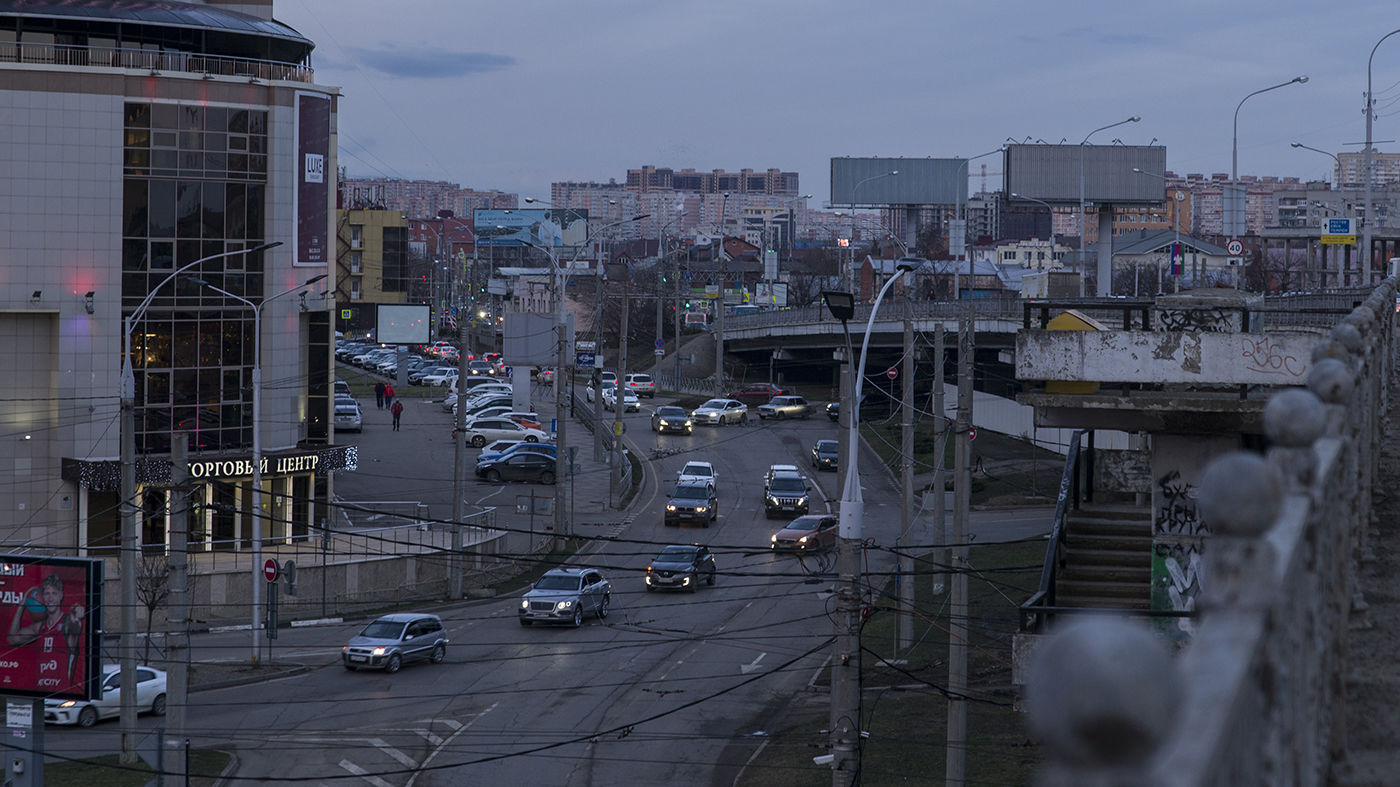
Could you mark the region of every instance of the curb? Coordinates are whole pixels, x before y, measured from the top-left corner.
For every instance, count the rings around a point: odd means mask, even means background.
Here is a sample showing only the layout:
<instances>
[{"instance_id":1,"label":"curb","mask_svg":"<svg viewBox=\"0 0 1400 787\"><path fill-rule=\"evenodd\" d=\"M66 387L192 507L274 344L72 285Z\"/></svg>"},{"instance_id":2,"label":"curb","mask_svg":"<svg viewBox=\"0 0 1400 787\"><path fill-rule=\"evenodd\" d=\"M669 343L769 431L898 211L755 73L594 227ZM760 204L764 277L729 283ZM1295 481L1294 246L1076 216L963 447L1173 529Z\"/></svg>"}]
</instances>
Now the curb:
<instances>
[{"instance_id":1,"label":"curb","mask_svg":"<svg viewBox=\"0 0 1400 787\"><path fill-rule=\"evenodd\" d=\"M219 751L224 751L230 756L230 760L226 766L214 780L214 787L221 787L229 783L229 779L233 776L240 764L240 760L237 754L236 750L227 750L219 749Z\"/></svg>"},{"instance_id":2,"label":"curb","mask_svg":"<svg viewBox=\"0 0 1400 787\"><path fill-rule=\"evenodd\" d=\"M221 681L189 687L187 691L191 693L235 687L263 682L303 674L311 671L313 667L306 665L297 665L293 667L265 675L259 675Z\"/></svg>"}]
</instances>

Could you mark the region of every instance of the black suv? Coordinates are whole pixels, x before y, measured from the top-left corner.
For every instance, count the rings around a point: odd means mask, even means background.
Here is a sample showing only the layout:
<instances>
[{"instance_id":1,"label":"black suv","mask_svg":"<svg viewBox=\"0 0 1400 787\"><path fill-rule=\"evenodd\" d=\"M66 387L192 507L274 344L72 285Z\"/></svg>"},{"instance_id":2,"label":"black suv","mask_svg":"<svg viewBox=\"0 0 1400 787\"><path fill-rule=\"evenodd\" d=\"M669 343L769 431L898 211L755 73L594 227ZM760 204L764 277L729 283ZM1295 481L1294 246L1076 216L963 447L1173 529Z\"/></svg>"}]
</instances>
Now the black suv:
<instances>
[{"instance_id":1,"label":"black suv","mask_svg":"<svg viewBox=\"0 0 1400 787\"><path fill-rule=\"evenodd\" d=\"M645 581L648 592L658 589L673 589L695 591L702 577L711 586L715 585L716 571L715 558L707 547L698 544L666 546L648 566Z\"/></svg>"},{"instance_id":2,"label":"black suv","mask_svg":"<svg viewBox=\"0 0 1400 787\"><path fill-rule=\"evenodd\" d=\"M684 482L677 485L671 495L666 506L664 521L665 526L676 526L683 522L699 522L705 527L717 519L717 495L713 485L705 482Z\"/></svg>"},{"instance_id":3,"label":"black suv","mask_svg":"<svg viewBox=\"0 0 1400 787\"><path fill-rule=\"evenodd\" d=\"M798 473L780 471L772 474L768 481L765 499L765 514L768 519L776 515L784 515L799 516L807 514L809 510L809 497L805 478Z\"/></svg>"}]
</instances>

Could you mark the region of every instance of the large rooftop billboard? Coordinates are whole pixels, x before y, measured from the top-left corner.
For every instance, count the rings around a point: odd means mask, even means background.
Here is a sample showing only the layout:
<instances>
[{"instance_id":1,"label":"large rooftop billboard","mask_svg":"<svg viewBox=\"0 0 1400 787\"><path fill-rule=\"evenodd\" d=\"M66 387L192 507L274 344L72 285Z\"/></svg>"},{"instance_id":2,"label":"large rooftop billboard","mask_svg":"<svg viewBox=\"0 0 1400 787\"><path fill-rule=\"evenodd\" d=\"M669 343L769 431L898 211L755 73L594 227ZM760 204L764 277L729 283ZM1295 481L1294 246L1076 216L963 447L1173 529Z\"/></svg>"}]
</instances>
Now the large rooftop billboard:
<instances>
[{"instance_id":1,"label":"large rooftop billboard","mask_svg":"<svg viewBox=\"0 0 1400 787\"><path fill-rule=\"evenodd\" d=\"M478 209L474 211L474 224L478 246L533 246L549 248L580 246L588 240L588 216L586 210L547 208L543 209Z\"/></svg>"},{"instance_id":2,"label":"large rooftop billboard","mask_svg":"<svg viewBox=\"0 0 1400 787\"><path fill-rule=\"evenodd\" d=\"M891 205L915 205L956 204L967 200L967 159L909 158L862 158L844 157L831 159L830 203L834 206L875 207Z\"/></svg>"},{"instance_id":3,"label":"large rooftop billboard","mask_svg":"<svg viewBox=\"0 0 1400 787\"><path fill-rule=\"evenodd\" d=\"M1053 204L1078 204L1081 198L1081 171L1083 175L1083 199L1090 203L1133 204L1161 204L1165 198L1166 151L1164 146L1088 145L1064 145L1030 144L1008 146L1005 153L1004 178L1006 193L1020 195ZM1134 167L1151 174L1134 173Z\"/></svg>"}]
</instances>

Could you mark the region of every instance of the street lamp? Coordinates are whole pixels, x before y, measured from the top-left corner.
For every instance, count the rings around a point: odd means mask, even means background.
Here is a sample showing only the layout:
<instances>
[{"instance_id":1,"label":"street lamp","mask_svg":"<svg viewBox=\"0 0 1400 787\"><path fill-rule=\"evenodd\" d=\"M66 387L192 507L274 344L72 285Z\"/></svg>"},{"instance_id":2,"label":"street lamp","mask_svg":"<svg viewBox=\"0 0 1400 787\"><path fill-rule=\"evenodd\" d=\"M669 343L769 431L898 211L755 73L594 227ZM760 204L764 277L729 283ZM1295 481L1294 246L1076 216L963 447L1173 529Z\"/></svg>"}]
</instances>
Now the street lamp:
<instances>
[{"instance_id":1,"label":"street lamp","mask_svg":"<svg viewBox=\"0 0 1400 787\"><path fill-rule=\"evenodd\" d=\"M1140 121L1140 116L1133 116L1124 120L1094 129L1087 134L1080 143L1080 166L1079 183L1080 187L1079 204L1079 246L1080 274L1079 287L1080 297L1084 297L1086 272L1085 248L1087 243L1086 220L1085 167L1085 149L1091 137L1096 133L1119 126ZM1105 283L1099 283L1097 290L1101 292L1106 292Z\"/></svg>"},{"instance_id":2,"label":"street lamp","mask_svg":"<svg viewBox=\"0 0 1400 787\"><path fill-rule=\"evenodd\" d=\"M833 773L855 773L859 733L860 617L859 564L858 546L863 536L863 503L859 473L859 409L871 331L882 299L901 277L897 275L887 279L875 298L866 324L858 364L852 368L841 411L848 425L844 456L839 459L846 472L839 511L837 569L839 583L836 648L833 658L831 723L830 728ZM828 291L822 294L831 316L841 321L848 366L854 358L848 322L854 315L855 296L849 292ZM902 260L895 265L898 272L909 275L917 266L913 261Z\"/></svg>"},{"instance_id":3,"label":"street lamp","mask_svg":"<svg viewBox=\"0 0 1400 787\"><path fill-rule=\"evenodd\" d=\"M252 665L257 667L260 657L261 630L259 617L262 585L265 581L261 561L262 525L263 515L261 493L262 482L261 461L261 393L262 383L260 322L262 307L273 300L308 287L326 278L328 274L319 274L298 285L284 290L256 302L213 285L202 279L188 276L188 280L250 307L254 314L254 359L252 373L252 414L253 426L252 449L252 535Z\"/></svg>"},{"instance_id":4,"label":"street lamp","mask_svg":"<svg viewBox=\"0 0 1400 787\"><path fill-rule=\"evenodd\" d=\"M1292 142L1290 147L1304 149L1325 155L1333 159L1338 169L1336 175L1337 182L1340 183L1340 161L1338 156L1327 151L1306 145L1299 142Z\"/></svg>"},{"instance_id":5,"label":"street lamp","mask_svg":"<svg viewBox=\"0 0 1400 787\"><path fill-rule=\"evenodd\" d=\"M1367 75L1366 106L1365 110L1366 120L1366 131L1363 179L1364 177L1365 214L1362 227L1363 233L1363 243L1367 260L1367 271L1369 276L1370 264L1373 253L1371 249L1372 233L1372 195L1373 139L1372 135L1374 99L1372 89L1372 66L1374 55L1381 43L1392 36L1400 32L1400 28L1390 32L1380 38L1373 48L1368 58Z\"/></svg>"},{"instance_id":6,"label":"street lamp","mask_svg":"<svg viewBox=\"0 0 1400 787\"><path fill-rule=\"evenodd\" d=\"M1306 74L1281 83L1252 92L1241 99L1235 110L1233 123L1230 215L1230 224L1226 229L1231 238L1239 238L1247 232L1244 217L1244 200L1238 186L1238 116L1243 105L1250 97L1294 84L1305 84L1308 80Z\"/></svg>"},{"instance_id":7,"label":"street lamp","mask_svg":"<svg viewBox=\"0 0 1400 787\"><path fill-rule=\"evenodd\" d=\"M283 244L280 240L241 250L231 251L200 258L176 269L154 287L123 322L123 352L119 383L120 413L120 507L121 549L119 555L119 566L121 577L121 600L120 668L122 676L119 702L123 752L134 751L136 728L136 610L137 606L136 569L137 534L135 516L135 382L132 358L132 334L134 327L143 317L158 292L167 284L186 271L208 261L243 254L254 254Z\"/></svg>"}]
</instances>

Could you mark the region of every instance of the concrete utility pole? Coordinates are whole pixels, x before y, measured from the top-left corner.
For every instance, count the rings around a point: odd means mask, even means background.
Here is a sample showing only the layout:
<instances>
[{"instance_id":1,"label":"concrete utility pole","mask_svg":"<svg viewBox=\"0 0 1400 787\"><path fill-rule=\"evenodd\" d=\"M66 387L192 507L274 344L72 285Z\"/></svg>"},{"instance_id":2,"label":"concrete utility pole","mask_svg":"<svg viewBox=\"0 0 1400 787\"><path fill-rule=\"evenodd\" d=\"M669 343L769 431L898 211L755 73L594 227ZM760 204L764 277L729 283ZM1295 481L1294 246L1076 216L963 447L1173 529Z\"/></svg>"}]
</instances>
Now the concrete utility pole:
<instances>
[{"instance_id":1,"label":"concrete utility pole","mask_svg":"<svg viewBox=\"0 0 1400 787\"><path fill-rule=\"evenodd\" d=\"M458 326L459 360L457 388L458 404L455 415L453 436L454 448L453 478L452 491L453 496L452 519L453 524L452 541L452 551L449 557L449 596L454 599L462 599L464 594L462 561L464 548L462 524L464 509L465 437L465 389L463 383L467 374L467 357L469 353L468 327L469 319L459 319Z\"/></svg>"},{"instance_id":2,"label":"concrete utility pole","mask_svg":"<svg viewBox=\"0 0 1400 787\"><path fill-rule=\"evenodd\" d=\"M625 375L630 304L629 294L624 287L621 304L622 308L621 329L616 370L617 379L614 389L614 422L612 427L613 441L612 471L610 478L610 498L614 505L619 505L621 500L621 478L624 455L622 448L623 418L625 410ZM595 398L601 402L601 390Z\"/></svg>"},{"instance_id":3,"label":"concrete utility pole","mask_svg":"<svg viewBox=\"0 0 1400 787\"><path fill-rule=\"evenodd\" d=\"M595 369L590 371L590 380L597 380L589 384L594 385L593 409L594 439L594 462L602 462L604 441L602 417L601 389L601 377L596 371L604 366L601 362L604 356L603 322L604 316L604 264L595 260L595 350L597 359Z\"/></svg>"},{"instance_id":4,"label":"concrete utility pole","mask_svg":"<svg viewBox=\"0 0 1400 787\"><path fill-rule=\"evenodd\" d=\"M837 538L836 583L837 656L831 663L831 703L829 728L831 732L833 787L848 787L854 784L858 766L861 652L860 647L860 599L856 584L859 570L860 541L844 537ZM859 471L852 458L859 449L859 441L850 437L851 422L856 416L854 398L855 377L860 371L850 371L855 362L848 347L842 368L839 421L842 449L840 454L846 475Z\"/></svg>"},{"instance_id":5,"label":"concrete utility pole","mask_svg":"<svg viewBox=\"0 0 1400 787\"><path fill-rule=\"evenodd\" d=\"M933 408L935 416L935 467L933 484L935 504L933 515L933 527L935 543L946 543L947 526L946 519L946 497L945 448L948 431L945 416L944 382L945 356L945 327L941 321L935 325L934 343ZM944 573L940 570L933 575L933 593L942 594L945 588ZM936 550L937 565L948 565L948 549L942 548Z\"/></svg>"},{"instance_id":6,"label":"concrete utility pole","mask_svg":"<svg viewBox=\"0 0 1400 787\"><path fill-rule=\"evenodd\" d=\"M175 435L171 452L172 477L168 567L169 601L167 605L166 642L167 701L165 771L172 774L183 774L186 769L184 739L186 727L188 690L188 635L190 619L189 609L188 550L189 512L187 490L189 479L187 436L182 432Z\"/></svg>"},{"instance_id":7,"label":"concrete utility pole","mask_svg":"<svg viewBox=\"0 0 1400 787\"><path fill-rule=\"evenodd\" d=\"M554 534L556 539L568 537L571 525L566 516L566 478L571 468L566 448L567 442L567 425L570 417L566 411L565 383L569 376L569 338L566 303L567 283L567 274L562 266L556 265L558 277L557 296L557 359L553 383L555 396L557 433L555 437L555 449L556 453L554 495Z\"/></svg>"},{"instance_id":8,"label":"concrete utility pole","mask_svg":"<svg viewBox=\"0 0 1400 787\"><path fill-rule=\"evenodd\" d=\"M718 289L715 301L716 317L714 335L715 351L715 397L720 398L724 397L727 393L724 382L724 340L723 336L725 308L724 297L724 291L726 280L726 270L723 247L723 237L719 242L717 263Z\"/></svg>"},{"instance_id":9,"label":"concrete utility pole","mask_svg":"<svg viewBox=\"0 0 1400 787\"><path fill-rule=\"evenodd\" d=\"M913 331L911 293L913 276L906 274L903 309L903 379L901 402L901 482L903 493L900 536L898 544L899 555L899 594L901 610L898 620L900 649L908 650L913 644L913 611L915 606L914 577L914 557L907 552L913 540L912 535L914 512L914 460L913 456L914 420L913 408L915 364L915 351Z\"/></svg>"},{"instance_id":10,"label":"concrete utility pole","mask_svg":"<svg viewBox=\"0 0 1400 787\"><path fill-rule=\"evenodd\" d=\"M968 627L967 536L970 507L970 435L973 393L973 319L969 300L969 313L960 331L958 357L958 407L955 428L955 503L952 545L950 618L948 626L949 638L949 660L947 738L945 784L954 787L965 783L966 767L967 707L964 698L967 692Z\"/></svg>"}]
</instances>

